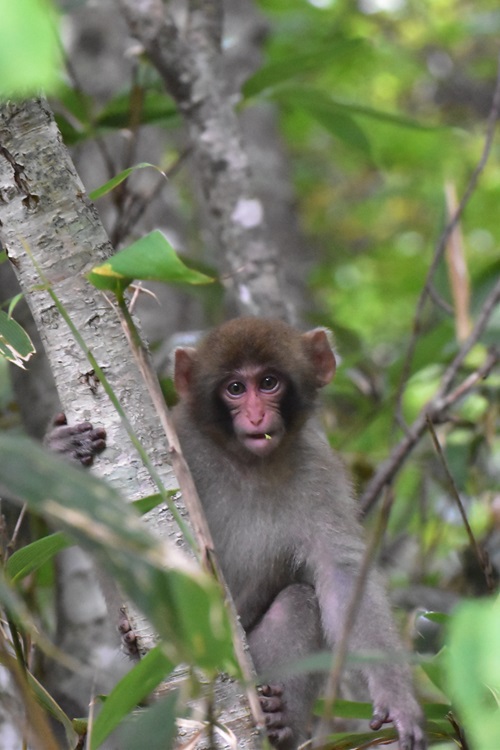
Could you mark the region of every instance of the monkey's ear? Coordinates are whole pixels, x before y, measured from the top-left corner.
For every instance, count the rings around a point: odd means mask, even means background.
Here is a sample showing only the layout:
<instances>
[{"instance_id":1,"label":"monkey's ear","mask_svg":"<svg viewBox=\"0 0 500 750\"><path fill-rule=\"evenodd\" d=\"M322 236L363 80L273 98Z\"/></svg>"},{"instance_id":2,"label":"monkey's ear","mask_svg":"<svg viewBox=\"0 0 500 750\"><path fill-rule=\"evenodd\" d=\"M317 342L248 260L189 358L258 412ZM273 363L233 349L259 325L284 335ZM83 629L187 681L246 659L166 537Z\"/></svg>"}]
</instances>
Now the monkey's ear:
<instances>
[{"instance_id":1,"label":"monkey's ear","mask_svg":"<svg viewBox=\"0 0 500 750\"><path fill-rule=\"evenodd\" d=\"M317 328L301 335L315 372L318 387L322 387L328 384L332 380L336 370L336 360L332 348L330 333L326 328Z\"/></svg>"},{"instance_id":2,"label":"monkey's ear","mask_svg":"<svg viewBox=\"0 0 500 750\"><path fill-rule=\"evenodd\" d=\"M176 348L175 353L174 378L174 383L178 396L182 399L188 398L191 393L192 372L196 354L196 349L191 347L185 347L183 348Z\"/></svg>"}]
</instances>

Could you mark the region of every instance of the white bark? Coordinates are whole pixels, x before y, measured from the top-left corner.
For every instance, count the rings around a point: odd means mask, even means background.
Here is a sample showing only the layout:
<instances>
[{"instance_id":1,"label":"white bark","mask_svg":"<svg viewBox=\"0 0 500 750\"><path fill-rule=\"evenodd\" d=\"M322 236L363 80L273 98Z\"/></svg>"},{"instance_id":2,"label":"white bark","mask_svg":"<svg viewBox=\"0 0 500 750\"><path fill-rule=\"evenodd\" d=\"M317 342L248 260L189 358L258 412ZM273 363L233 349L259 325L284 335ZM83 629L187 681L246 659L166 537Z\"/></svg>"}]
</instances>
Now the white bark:
<instances>
[{"instance_id":1,"label":"white bark","mask_svg":"<svg viewBox=\"0 0 500 750\"><path fill-rule=\"evenodd\" d=\"M61 401L70 421L88 420L105 425L108 435L108 448L96 464L96 471L112 483L128 500L154 493L155 487L132 446L113 406L100 386L92 389L84 376L91 368L46 291L39 291L40 277L33 263L34 258L107 376L144 447L159 471L168 489L177 486L168 461L165 439L158 420L127 346L119 321L104 297L89 285L84 274L109 256L112 250L94 207L87 198L46 104L41 101L5 104L0 109L0 238L26 295L52 366ZM256 746L256 739L245 703L239 694L235 696L235 687L228 682L224 694L232 709L221 719L235 728L244 746ZM182 546L181 534L168 513L161 508L149 514L148 523L159 534ZM144 621L137 617L132 624L146 649L153 641L154 635Z\"/></svg>"}]
</instances>

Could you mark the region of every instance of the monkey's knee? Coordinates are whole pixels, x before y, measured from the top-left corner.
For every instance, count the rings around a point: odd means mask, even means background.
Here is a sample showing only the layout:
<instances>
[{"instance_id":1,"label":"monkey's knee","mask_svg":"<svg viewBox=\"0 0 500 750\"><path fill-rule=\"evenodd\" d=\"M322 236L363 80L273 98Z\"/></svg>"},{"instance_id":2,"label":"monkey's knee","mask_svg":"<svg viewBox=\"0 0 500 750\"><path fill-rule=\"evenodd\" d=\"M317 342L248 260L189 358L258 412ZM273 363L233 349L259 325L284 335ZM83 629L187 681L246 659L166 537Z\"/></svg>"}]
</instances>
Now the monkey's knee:
<instances>
[{"instance_id":1,"label":"monkey's knee","mask_svg":"<svg viewBox=\"0 0 500 750\"><path fill-rule=\"evenodd\" d=\"M276 596L267 613L268 620L277 630L285 627L285 632L289 631L294 639L299 641L296 645L300 648L300 653L321 647L322 633L320 609L315 590L308 584L297 583L287 586Z\"/></svg>"}]
</instances>

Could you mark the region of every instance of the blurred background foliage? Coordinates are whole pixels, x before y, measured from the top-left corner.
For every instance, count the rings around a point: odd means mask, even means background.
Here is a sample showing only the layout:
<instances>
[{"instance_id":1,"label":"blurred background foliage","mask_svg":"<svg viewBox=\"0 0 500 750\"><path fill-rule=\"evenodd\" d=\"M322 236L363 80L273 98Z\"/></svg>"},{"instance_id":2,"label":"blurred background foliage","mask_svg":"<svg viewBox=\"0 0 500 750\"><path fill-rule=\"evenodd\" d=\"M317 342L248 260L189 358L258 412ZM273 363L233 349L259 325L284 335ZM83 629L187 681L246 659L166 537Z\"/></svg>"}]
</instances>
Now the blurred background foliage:
<instances>
[{"instance_id":1,"label":"blurred background foliage","mask_svg":"<svg viewBox=\"0 0 500 750\"><path fill-rule=\"evenodd\" d=\"M415 310L438 240L450 215L445 193L447 185L461 198L482 153L497 73L499 48L500 12L495 2L367 0L356 3L339 0L292 1L285 4L270 0L260 3L272 23L266 46L265 69L294 66L293 78L266 84L263 70L254 76L264 82L259 93L278 104L281 130L287 142L301 220L318 254L308 280L319 312L314 318L333 327L342 364L331 390L331 441L348 457L361 487L395 439L395 398L402 375L402 365L412 333ZM471 523L480 535L493 534L498 525L498 484L500 476L500 445L498 439L498 372L454 410L454 422L443 429L447 460L460 491L468 497ZM429 441L425 440L399 477L392 528L418 533L423 567L435 572L432 556L445 557L465 543L465 536ZM500 272L498 209L500 197L500 169L497 137L487 165L472 196L459 227L470 292L466 316L473 321ZM427 304L403 401L405 419L410 423L435 390L444 367L457 350L456 317L450 281L450 263L444 260L435 275L433 288L450 309ZM482 343L499 341L500 314L497 309Z\"/></svg>"}]
</instances>

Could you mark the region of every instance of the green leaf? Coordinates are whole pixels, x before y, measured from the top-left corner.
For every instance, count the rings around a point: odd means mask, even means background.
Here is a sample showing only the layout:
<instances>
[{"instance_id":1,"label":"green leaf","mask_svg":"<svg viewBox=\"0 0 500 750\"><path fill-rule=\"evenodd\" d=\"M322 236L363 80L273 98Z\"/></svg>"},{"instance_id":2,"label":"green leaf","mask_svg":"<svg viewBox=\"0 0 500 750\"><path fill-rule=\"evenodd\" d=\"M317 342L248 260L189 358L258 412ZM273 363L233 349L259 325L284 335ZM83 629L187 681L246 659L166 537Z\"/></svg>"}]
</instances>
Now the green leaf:
<instances>
[{"instance_id":1,"label":"green leaf","mask_svg":"<svg viewBox=\"0 0 500 750\"><path fill-rule=\"evenodd\" d=\"M130 174L139 169L149 168L153 168L161 174L164 174L157 166L149 163L140 163L124 170L103 185L89 193L89 197L94 201L110 192L121 183L125 181Z\"/></svg>"},{"instance_id":2,"label":"green leaf","mask_svg":"<svg viewBox=\"0 0 500 750\"><path fill-rule=\"evenodd\" d=\"M107 697L102 709L99 713L93 725L90 749L95 750L121 722L126 715L154 690L167 675L171 672L175 665L165 654L160 644L153 649L122 678Z\"/></svg>"},{"instance_id":3,"label":"green leaf","mask_svg":"<svg viewBox=\"0 0 500 750\"><path fill-rule=\"evenodd\" d=\"M317 92L300 87L278 92L275 97L279 101L289 107L293 107L306 112L317 121L334 136L348 145L366 155L371 156L371 149L370 142L363 129L345 107L341 107L333 100Z\"/></svg>"},{"instance_id":4,"label":"green leaf","mask_svg":"<svg viewBox=\"0 0 500 750\"><path fill-rule=\"evenodd\" d=\"M448 654L448 676L450 693L458 707L472 745L475 750L491 750L500 746L500 600L497 596L496 600L469 602L462 604L456 611L451 621Z\"/></svg>"},{"instance_id":5,"label":"green leaf","mask_svg":"<svg viewBox=\"0 0 500 750\"><path fill-rule=\"evenodd\" d=\"M131 502L132 505L140 515L144 515L155 508L163 502L163 499L160 493L156 493L154 494ZM171 497L175 496L178 492L178 490L171 490L167 492L167 496Z\"/></svg>"},{"instance_id":6,"label":"green leaf","mask_svg":"<svg viewBox=\"0 0 500 750\"><path fill-rule=\"evenodd\" d=\"M57 36L57 18L54 6L49 0L0 0L0 97L6 98L17 95L24 97L38 93L40 88L54 89L57 82L57 74L59 55Z\"/></svg>"},{"instance_id":7,"label":"green leaf","mask_svg":"<svg viewBox=\"0 0 500 750\"><path fill-rule=\"evenodd\" d=\"M362 51L366 43L362 40L354 40L342 38L329 39L328 44L320 46L313 51L301 52L268 64L258 70L245 84L243 88L243 94L245 98L253 97L264 91L316 70L322 70L331 63L338 63L347 57L353 57Z\"/></svg>"},{"instance_id":8,"label":"green leaf","mask_svg":"<svg viewBox=\"0 0 500 750\"><path fill-rule=\"evenodd\" d=\"M373 708L372 703L343 700L335 700L333 711L334 716L344 718L371 719L373 712Z\"/></svg>"},{"instance_id":9,"label":"green leaf","mask_svg":"<svg viewBox=\"0 0 500 750\"><path fill-rule=\"evenodd\" d=\"M452 618L449 614L440 612L433 611L429 611L421 614L420 616L425 618L433 622L440 624L448 624Z\"/></svg>"},{"instance_id":10,"label":"green leaf","mask_svg":"<svg viewBox=\"0 0 500 750\"><path fill-rule=\"evenodd\" d=\"M446 647L442 649L429 660L425 661L422 661L421 666L423 670L432 683L445 695L448 695L446 679Z\"/></svg>"},{"instance_id":11,"label":"green leaf","mask_svg":"<svg viewBox=\"0 0 500 750\"><path fill-rule=\"evenodd\" d=\"M22 623L27 630L35 629L31 616L24 602L12 587L8 581L4 578L3 572L0 568L0 603L4 609L8 612L10 618L17 623Z\"/></svg>"},{"instance_id":12,"label":"green leaf","mask_svg":"<svg viewBox=\"0 0 500 750\"><path fill-rule=\"evenodd\" d=\"M7 360L25 370L24 362L28 361L35 352L35 348L30 338L21 326L6 313L0 309L0 355L4 356Z\"/></svg>"},{"instance_id":13,"label":"green leaf","mask_svg":"<svg viewBox=\"0 0 500 750\"><path fill-rule=\"evenodd\" d=\"M88 276L89 280L99 289L107 289L119 294L135 279L160 281L165 283L204 284L212 283L214 279L199 272L188 268L180 259L171 245L159 230L155 230L119 252L105 263L92 269Z\"/></svg>"},{"instance_id":14,"label":"green leaf","mask_svg":"<svg viewBox=\"0 0 500 750\"><path fill-rule=\"evenodd\" d=\"M134 509L124 501L109 484L61 459L27 438L0 435L0 494L5 493L26 502L30 509L43 515L96 557L121 586L127 597L140 609L169 647L169 654L180 662L196 665L212 674L222 671L238 674L232 646L231 629L219 586L174 546L149 534Z\"/></svg>"},{"instance_id":15,"label":"green leaf","mask_svg":"<svg viewBox=\"0 0 500 750\"><path fill-rule=\"evenodd\" d=\"M73 542L60 532L57 532L35 541L16 551L8 560L6 566L6 571L14 583L15 582L25 577L39 568L54 556L61 550L73 545Z\"/></svg>"},{"instance_id":16,"label":"green leaf","mask_svg":"<svg viewBox=\"0 0 500 750\"><path fill-rule=\"evenodd\" d=\"M140 104L140 124L168 123L173 124L179 122L179 115L173 100L164 93L148 89L143 92L144 96ZM130 127L132 99L131 93L127 91L116 96L103 108L96 118L95 125L98 131Z\"/></svg>"},{"instance_id":17,"label":"green leaf","mask_svg":"<svg viewBox=\"0 0 500 750\"><path fill-rule=\"evenodd\" d=\"M369 140L367 133L373 136L373 128L376 123L395 126L403 131L410 129L429 136L444 132L445 128L426 125L404 116L354 104L342 102L331 97L318 90L295 85L281 88L273 92L273 99L286 106L296 108L314 118L333 135L358 151L370 156L372 155L372 136Z\"/></svg>"},{"instance_id":18,"label":"green leaf","mask_svg":"<svg viewBox=\"0 0 500 750\"><path fill-rule=\"evenodd\" d=\"M176 734L177 702L178 697L175 691L162 700L147 708L136 712L126 724L126 731L120 731L121 747L125 750L135 750L142 747L152 750L168 750L173 747Z\"/></svg>"},{"instance_id":19,"label":"green leaf","mask_svg":"<svg viewBox=\"0 0 500 750\"><path fill-rule=\"evenodd\" d=\"M72 747L76 746L77 739L71 720L54 699L35 677L28 671L27 676L30 687L40 705L58 721L61 723L64 728L69 745Z\"/></svg>"}]
</instances>

